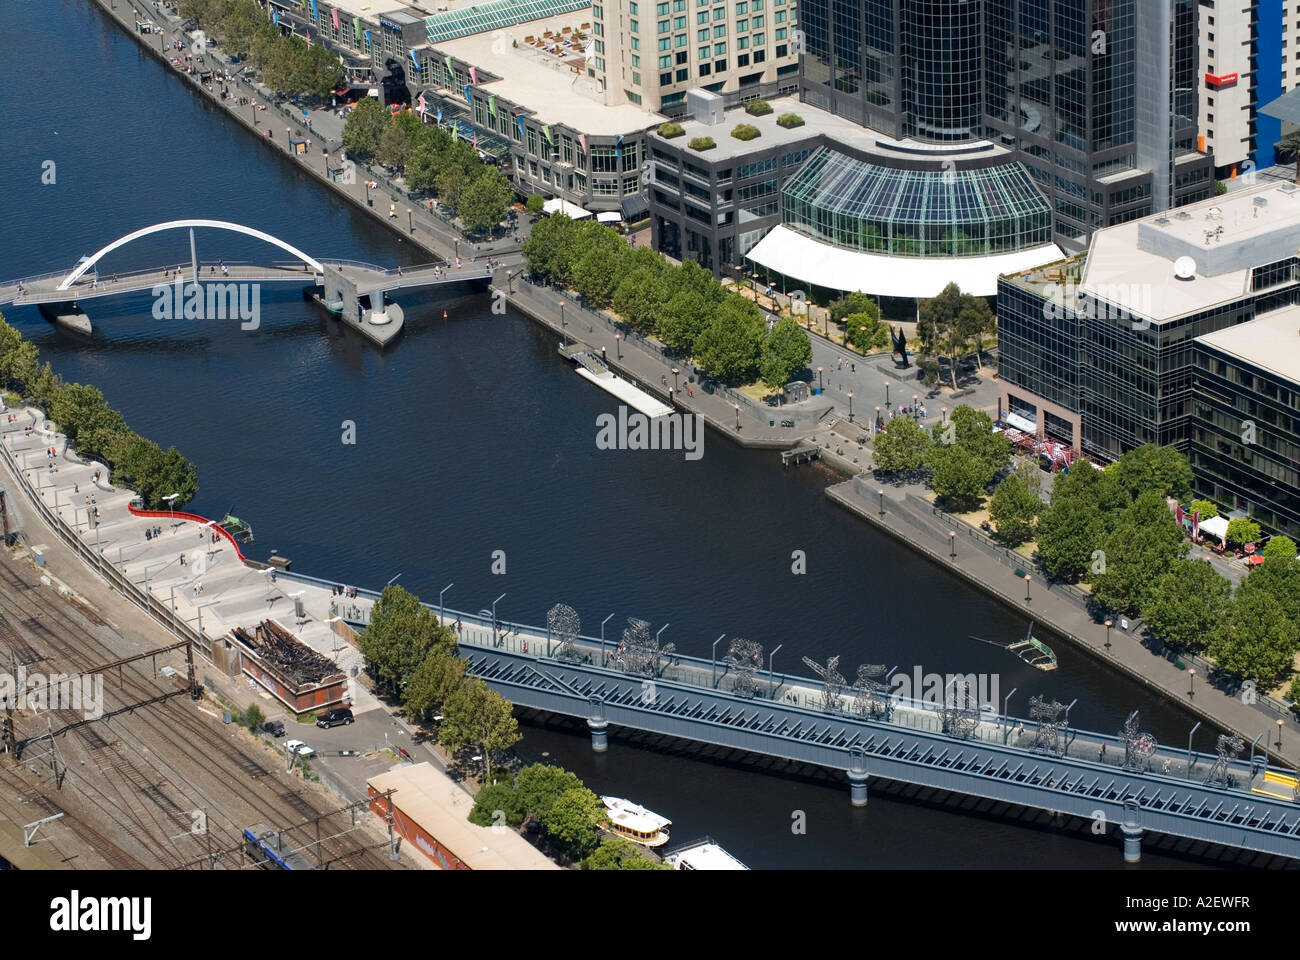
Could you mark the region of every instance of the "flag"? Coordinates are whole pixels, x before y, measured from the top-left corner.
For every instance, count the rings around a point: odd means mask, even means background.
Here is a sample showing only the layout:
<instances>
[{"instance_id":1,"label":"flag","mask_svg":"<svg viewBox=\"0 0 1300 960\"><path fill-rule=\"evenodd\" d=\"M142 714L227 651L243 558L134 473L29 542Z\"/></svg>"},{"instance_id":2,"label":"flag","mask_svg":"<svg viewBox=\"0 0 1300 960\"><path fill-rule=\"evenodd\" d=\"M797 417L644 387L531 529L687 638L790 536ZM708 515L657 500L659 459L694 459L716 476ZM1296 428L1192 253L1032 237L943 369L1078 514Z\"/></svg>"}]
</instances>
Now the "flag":
<instances>
[{"instance_id":1,"label":"flag","mask_svg":"<svg viewBox=\"0 0 1300 960\"><path fill-rule=\"evenodd\" d=\"M520 138L524 139L526 136L524 121L521 113L517 113L516 118L520 134Z\"/></svg>"},{"instance_id":2,"label":"flag","mask_svg":"<svg viewBox=\"0 0 1300 960\"><path fill-rule=\"evenodd\" d=\"M354 39L356 42L360 42L362 38L362 29L360 25L360 18L355 16L353 21L354 33Z\"/></svg>"},{"instance_id":3,"label":"flag","mask_svg":"<svg viewBox=\"0 0 1300 960\"><path fill-rule=\"evenodd\" d=\"M478 135L477 130L475 130L473 137L473 146L477 151Z\"/></svg>"},{"instance_id":4,"label":"flag","mask_svg":"<svg viewBox=\"0 0 1300 960\"><path fill-rule=\"evenodd\" d=\"M448 73L448 85L449 87L454 80L455 72L451 57L444 55Z\"/></svg>"},{"instance_id":5,"label":"flag","mask_svg":"<svg viewBox=\"0 0 1300 960\"><path fill-rule=\"evenodd\" d=\"M424 94L421 93L417 101L417 105L419 112L423 118L426 112L426 102Z\"/></svg>"},{"instance_id":6,"label":"flag","mask_svg":"<svg viewBox=\"0 0 1300 960\"><path fill-rule=\"evenodd\" d=\"M410 50L410 55L414 65L415 70L418 72L420 68L417 52L414 50Z\"/></svg>"},{"instance_id":7,"label":"flag","mask_svg":"<svg viewBox=\"0 0 1300 960\"><path fill-rule=\"evenodd\" d=\"M464 94L468 104L472 107L473 104L470 85L466 84L464 88Z\"/></svg>"},{"instance_id":8,"label":"flag","mask_svg":"<svg viewBox=\"0 0 1300 960\"><path fill-rule=\"evenodd\" d=\"M584 153L588 152L587 142L585 134L579 134L578 140Z\"/></svg>"},{"instance_id":9,"label":"flag","mask_svg":"<svg viewBox=\"0 0 1300 960\"><path fill-rule=\"evenodd\" d=\"M458 128L455 122L453 121L450 126L451 135L453 142L458 141L459 137L459 133Z\"/></svg>"},{"instance_id":10,"label":"flag","mask_svg":"<svg viewBox=\"0 0 1300 960\"><path fill-rule=\"evenodd\" d=\"M278 26L278 11L273 9L273 24Z\"/></svg>"},{"instance_id":11,"label":"flag","mask_svg":"<svg viewBox=\"0 0 1300 960\"><path fill-rule=\"evenodd\" d=\"M621 134L617 136L616 144L614 152L615 157L621 157L621 146L623 139L623 135Z\"/></svg>"},{"instance_id":12,"label":"flag","mask_svg":"<svg viewBox=\"0 0 1300 960\"><path fill-rule=\"evenodd\" d=\"M545 137L547 141L553 143L553 139L549 125L544 125L542 128Z\"/></svg>"},{"instance_id":13,"label":"flag","mask_svg":"<svg viewBox=\"0 0 1300 960\"><path fill-rule=\"evenodd\" d=\"M489 111L491 116L495 118L497 116L496 105L496 99L494 95L489 97Z\"/></svg>"},{"instance_id":14,"label":"flag","mask_svg":"<svg viewBox=\"0 0 1300 960\"><path fill-rule=\"evenodd\" d=\"M438 126L441 126L442 122L443 114L444 113L440 105L437 109L436 117Z\"/></svg>"},{"instance_id":15,"label":"flag","mask_svg":"<svg viewBox=\"0 0 1300 960\"><path fill-rule=\"evenodd\" d=\"M1197 540L1199 533L1200 513L1194 510L1192 513L1192 539Z\"/></svg>"},{"instance_id":16,"label":"flag","mask_svg":"<svg viewBox=\"0 0 1300 960\"><path fill-rule=\"evenodd\" d=\"M338 11L336 8L331 10L333 28L335 31L339 31L340 27Z\"/></svg>"},{"instance_id":17,"label":"flag","mask_svg":"<svg viewBox=\"0 0 1300 960\"><path fill-rule=\"evenodd\" d=\"M364 35L364 39L367 49L371 49L370 29L363 30Z\"/></svg>"},{"instance_id":18,"label":"flag","mask_svg":"<svg viewBox=\"0 0 1300 960\"><path fill-rule=\"evenodd\" d=\"M470 65L469 69L469 73L470 79L472 84L478 84L478 80L477 76L476 67Z\"/></svg>"},{"instance_id":19,"label":"flag","mask_svg":"<svg viewBox=\"0 0 1300 960\"><path fill-rule=\"evenodd\" d=\"M311 7L312 17L313 21L316 21L318 16L317 9L317 5L316 0L311 0Z\"/></svg>"}]
</instances>

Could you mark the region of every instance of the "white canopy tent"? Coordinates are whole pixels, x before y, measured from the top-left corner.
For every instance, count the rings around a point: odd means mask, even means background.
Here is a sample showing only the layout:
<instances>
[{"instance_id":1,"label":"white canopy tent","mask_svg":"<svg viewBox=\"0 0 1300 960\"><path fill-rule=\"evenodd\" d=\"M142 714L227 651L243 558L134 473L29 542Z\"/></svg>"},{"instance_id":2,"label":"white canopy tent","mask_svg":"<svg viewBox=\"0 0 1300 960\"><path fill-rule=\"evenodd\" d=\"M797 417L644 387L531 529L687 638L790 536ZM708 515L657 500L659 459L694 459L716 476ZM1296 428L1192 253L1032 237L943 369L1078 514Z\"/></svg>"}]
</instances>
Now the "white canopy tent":
<instances>
[{"instance_id":1,"label":"white canopy tent","mask_svg":"<svg viewBox=\"0 0 1300 960\"><path fill-rule=\"evenodd\" d=\"M553 198L544 202L543 211L550 214L561 213L573 219L581 219L592 216L591 212L561 198Z\"/></svg>"},{"instance_id":2,"label":"white canopy tent","mask_svg":"<svg viewBox=\"0 0 1300 960\"><path fill-rule=\"evenodd\" d=\"M1199 521L1198 533L1209 535L1222 542L1226 536L1228 525L1228 519L1220 516Z\"/></svg>"},{"instance_id":3,"label":"white canopy tent","mask_svg":"<svg viewBox=\"0 0 1300 960\"><path fill-rule=\"evenodd\" d=\"M616 211L605 211L597 213L596 217L599 222L609 223L622 221L622 215Z\"/></svg>"},{"instance_id":4,"label":"white canopy tent","mask_svg":"<svg viewBox=\"0 0 1300 960\"><path fill-rule=\"evenodd\" d=\"M930 258L892 256L848 250L817 241L778 224L745 256L750 260L784 275L814 285L836 290L860 290L882 296L933 298L950 282L956 282L963 292L981 296L996 296L998 278L1003 275L1029 269L1060 260L1065 255L1054 243L1006 254L978 257Z\"/></svg>"}]
</instances>

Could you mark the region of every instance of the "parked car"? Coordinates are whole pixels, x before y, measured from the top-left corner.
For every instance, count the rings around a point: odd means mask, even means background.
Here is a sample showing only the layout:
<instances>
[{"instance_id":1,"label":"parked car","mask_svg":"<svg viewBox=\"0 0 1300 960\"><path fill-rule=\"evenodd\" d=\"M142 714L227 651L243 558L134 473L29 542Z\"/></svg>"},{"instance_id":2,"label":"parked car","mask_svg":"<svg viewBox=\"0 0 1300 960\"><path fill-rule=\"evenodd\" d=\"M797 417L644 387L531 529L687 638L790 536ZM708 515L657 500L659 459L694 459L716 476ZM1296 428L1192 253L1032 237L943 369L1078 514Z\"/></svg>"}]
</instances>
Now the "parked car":
<instances>
[{"instance_id":1,"label":"parked car","mask_svg":"<svg viewBox=\"0 0 1300 960\"><path fill-rule=\"evenodd\" d=\"M283 721L279 720L268 720L262 724L262 731L276 738L281 737L285 735L285 726Z\"/></svg>"},{"instance_id":2,"label":"parked car","mask_svg":"<svg viewBox=\"0 0 1300 960\"><path fill-rule=\"evenodd\" d=\"M342 708L330 712L318 718L316 722L317 727L323 729L328 729L340 725L347 725L354 722L353 712L347 708Z\"/></svg>"},{"instance_id":3,"label":"parked car","mask_svg":"<svg viewBox=\"0 0 1300 960\"><path fill-rule=\"evenodd\" d=\"M286 753L303 757L311 757L315 755L315 751L301 740L295 739L285 741L284 746Z\"/></svg>"}]
</instances>

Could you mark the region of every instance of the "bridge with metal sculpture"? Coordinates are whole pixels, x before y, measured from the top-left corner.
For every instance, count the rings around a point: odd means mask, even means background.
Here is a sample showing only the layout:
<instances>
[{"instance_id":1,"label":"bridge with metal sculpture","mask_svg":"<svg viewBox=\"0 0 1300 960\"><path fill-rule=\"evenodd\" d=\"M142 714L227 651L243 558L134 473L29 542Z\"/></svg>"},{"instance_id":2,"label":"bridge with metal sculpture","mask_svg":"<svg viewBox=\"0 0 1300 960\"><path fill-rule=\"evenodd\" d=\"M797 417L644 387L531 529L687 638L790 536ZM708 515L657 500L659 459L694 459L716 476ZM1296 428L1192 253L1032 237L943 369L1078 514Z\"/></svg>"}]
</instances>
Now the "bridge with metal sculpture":
<instances>
[{"instance_id":1,"label":"bridge with metal sculpture","mask_svg":"<svg viewBox=\"0 0 1300 960\"><path fill-rule=\"evenodd\" d=\"M1294 783L1293 773L1268 766L1267 731L1248 746L1236 735L1220 737L1215 755L1164 746L1142 730L1136 710L1113 736L1069 727L1067 706L1034 697L1032 720L972 708L970 683L955 676L934 703L889 693L889 675L878 665L865 665L852 684L838 672L838 657L816 665L817 680L761 670L762 649L750 641L738 641L724 659L695 658L660 649L644 621L632 621L620 642L575 635L567 609L551 630L445 611L445 621L460 624L460 645L473 673L516 705L586 720L596 749L605 750L610 725L837 769L846 773L854 805L866 805L868 777L878 777L1082 818L1118 829L1126 860L1137 861L1143 831L1300 859L1300 806L1293 791L1276 784Z\"/></svg>"},{"instance_id":2,"label":"bridge with metal sculpture","mask_svg":"<svg viewBox=\"0 0 1300 960\"><path fill-rule=\"evenodd\" d=\"M296 247L265 232L233 222L187 218L137 229L103 247L70 269L0 283L0 305L35 305L56 322L75 315L80 322L65 324L88 334L89 321L76 305L88 300L143 291L155 291L175 285L179 289L233 284L288 282L323 288L312 298L375 340L385 344L401 328L400 319L394 326L384 314L384 296L398 291L490 278L491 272L485 263L433 263L388 269L360 261L314 258ZM143 237L180 228L190 230L190 257L189 261L103 275L97 268L102 258ZM292 261L273 261L268 264L198 260L194 229L215 229L252 237L276 247L293 257ZM501 258L512 265L520 258L515 254Z\"/></svg>"}]
</instances>

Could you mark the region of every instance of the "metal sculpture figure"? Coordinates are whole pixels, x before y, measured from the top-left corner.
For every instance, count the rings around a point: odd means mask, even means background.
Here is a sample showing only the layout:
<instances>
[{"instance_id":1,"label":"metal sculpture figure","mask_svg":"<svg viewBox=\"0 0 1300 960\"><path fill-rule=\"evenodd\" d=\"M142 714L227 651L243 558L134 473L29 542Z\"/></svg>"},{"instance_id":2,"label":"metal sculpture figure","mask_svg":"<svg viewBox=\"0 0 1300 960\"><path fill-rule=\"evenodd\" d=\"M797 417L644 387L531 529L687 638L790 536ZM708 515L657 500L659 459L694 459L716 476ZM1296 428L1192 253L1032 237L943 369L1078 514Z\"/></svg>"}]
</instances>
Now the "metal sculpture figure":
<instances>
[{"instance_id":1,"label":"metal sculpture figure","mask_svg":"<svg viewBox=\"0 0 1300 960\"><path fill-rule=\"evenodd\" d=\"M892 706L892 702L886 686L881 680L885 675L886 669L884 665L864 664L859 666L853 687L855 695L852 707L853 712L861 716L882 717L889 718Z\"/></svg>"},{"instance_id":2,"label":"metal sculpture figure","mask_svg":"<svg viewBox=\"0 0 1300 960\"><path fill-rule=\"evenodd\" d=\"M1030 702L1030 716L1036 723L1035 734L1031 749L1057 755L1061 753L1061 733L1062 715L1065 710L1065 705L1055 700L1048 701L1036 695Z\"/></svg>"},{"instance_id":3,"label":"metal sculpture figure","mask_svg":"<svg viewBox=\"0 0 1300 960\"><path fill-rule=\"evenodd\" d=\"M755 696L757 689L756 671L762 666L763 648L761 644L741 638L736 638L731 641L725 662L730 664L735 677L734 691L738 696L751 697Z\"/></svg>"},{"instance_id":4,"label":"metal sculpture figure","mask_svg":"<svg viewBox=\"0 0 1300 960\"><path fill-rule=\"evenodd\" d=\"M548 636L555 645L552 655L556 660L574 660L579 659L574 645L580 631L580 618L572 608L562 603L558 603L548 611L547 618Z\"/></svg>"},{"instance_id":5,"label":"metal sculpture figure","mask_svg":"<svg viewBox=\"0 0 1300 960\"><path fill-rule=\"evenodd\" d=\"M611 659L612 663L619 669L625 672L657 677L664 665L664 657L675 653L675 644L669 643L660 648L656 639L651 635L649 622L635 618L628 618L628 625L623 632L621 643Z\"/></svg>"},{"instance_id":6,"label":"metal sculpture figure","mask_svg":"<svg viewBox=\"0 0 1300 960\"><path fill-rule=\"evenodd\" d=\"M845 683L845 678L837 671L840 656L829 657L824 666L817 662L805 656L802 661L823 679L822 706L828 712L834 712L841 709L842 699L839 692Z\"/></svg>"},{"instance_id":7,"label":"metal sculpture figure","mask_svg":"<svg viewBox=\"0 0 1300 960\"><path fill-rule=\"evenodd\" d=\"M960 678L954 678L945 690L944 700L941 712L943 731L949 735L965 739L971 737L978 726L980 714L977 694L972 691L970 682Z\"/></svg>"},{"instance_id":8,"label":"metal sculpture figure","mask_svg":"<svg viewBox=\"0 0 1300 960\"><path fill-rule=\"evenodd\" d=\"M1245 743L1241 736L1233 734L1220 734L1216 746L1216 759L1208 775L1203 782L1207 785L1217 785L1225 787L1231 787L1235 785L1235 780L1230 771L1230 765L1241 753L1244 749Z\"/></svg>"},{"instance_id":9,"label":"metal sculpture figure","mask_svg":"<svg viewBox=\"0 0 1300 960\"><path fill-rule=\"evenodd\" d=\"M1138 721L1139 711L1134 710L1126 720L1119 735L1125 749L1124 769L1139 770L1147 759L1154 754L1157 748L1157 742L1151 734L1139 730Z\"/></svg>"}]
</instances>

